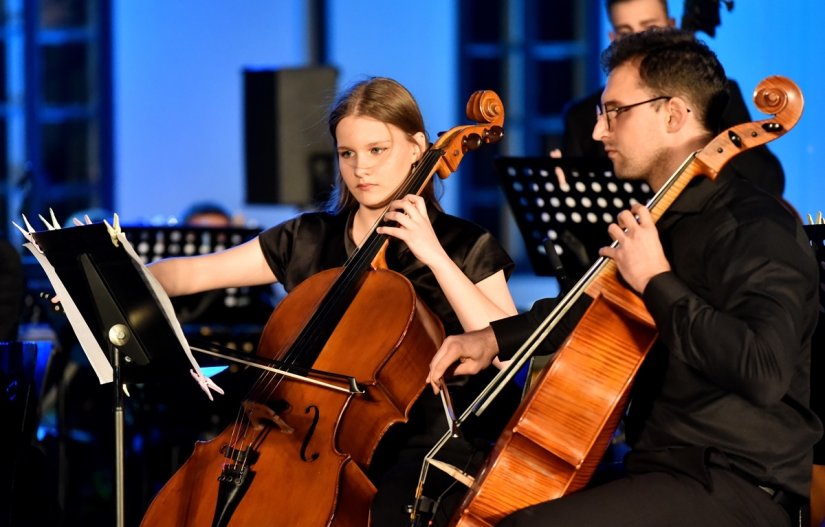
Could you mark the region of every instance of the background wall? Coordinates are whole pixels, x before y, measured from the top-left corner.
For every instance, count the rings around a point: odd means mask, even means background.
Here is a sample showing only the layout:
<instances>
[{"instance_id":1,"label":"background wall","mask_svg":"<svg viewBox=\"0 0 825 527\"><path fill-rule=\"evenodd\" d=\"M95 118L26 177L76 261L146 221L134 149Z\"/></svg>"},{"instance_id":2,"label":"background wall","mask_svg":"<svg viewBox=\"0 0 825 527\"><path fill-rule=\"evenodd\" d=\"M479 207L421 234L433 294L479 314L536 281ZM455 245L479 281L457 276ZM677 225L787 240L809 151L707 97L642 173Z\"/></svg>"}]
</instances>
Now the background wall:
<instances>
[{"instance_id":1,"label":"background wall","mask_svg":"<svg viewBox=\"0 0 825 527\"><path fill-rule=\"evenodd\" d=\"M307 66L306 2L302 0L246 0L232 4L211 0L143 0L136 2L120 0L114 9L115 208L125 221L164 220L179 213L192 201L215 200L267 227L297 212L287 206L245 206L244 189L242 69L249 66L281 68ZM330 64L340 69L339 83L343 87L371 75L392 76L407 86L418 99L432 135L457 124L459 116L454 104L455 84L453 10L440 0L425 0L399 16L399 6L391 2L334 0L330 2L329 23Z\"/></svg>"},{"instance_id":2,"label":"background wall","mask_svg":"<svg viewBox=\"0 0 825 527\"><path fill-rule=\"evenodd\" d=\"M126 221L170 217L195 200L215 199L267 227L297 212L289 207L243 205L242 108L241 71L244 66L296 67L307 63L306 3L300 0L246 0L232 5L212 0L140 1L115 1L114 16L114 45L116 208ZM784 164L787 180L786 198L803 214L822 209L824 183L816 168L824 162L825 139L817 130L825 120L825 101L820 83L824 79L816 58L825 45L821 24L825 16L825 4L814 0L789 0L780 12L764 2L737 1L732 13L722 10L722 23L715 38L705 38L747 95L761 78L773 74L785 74L800 84L806 97L806 111L798 127L770 146ZM456 94L456 17L454 1L420 0L413 9L395 3L375 0L331 0L329 10L329 62L341 70L340 85L344 87L368 75L391 75L409 87L420 102L431 134L463 122L463 109L455 103L467 94ZM449 211L458 198L453 182L447 181L445 205ZM681 18L682 1L670 1L673 16Z\"/></svg>"},{"instance_id":3,"label":"background wall","mask_svg":"<svg viewBox=\"0 0 825 527\"><path fill-rule=\"evenodd\" d=\"M825 44L822 22L825 17L825 3L814 0L791 0L779 3L752 1L737 1L732 12L722 11L722 23L715 38L706 40L718 54L730 77L737 80L746 99L750 101L752 92L760 80L769 75L784 75L795 81L800 87L805 99L805 108L799 124L785 136L769 146L782 162L786 176L785 197L804 215L825 209L825 180L818 172L825 162L825 138L820 129L825 121L825 76L821 57ZM751 103L751 114L754 119L766 118Z\"/></svg>"},{"instance_id":4,"label":"background wall","mask_svg":"<svg viewBox=\"0 0 825 527\"><path fill-rule=\"evenodd\" d=\"M815 0L791 0L781 3L742 0L734 2L733 10L720 9L721 22L713 38L703 33L698 34L718 55L729 76L738 82L755 121L768 117L757 110L752 101L752 92L761 79L771 75L785 75L799 85L805 98L805 109L798 125L786 135L768 146L782 162L786 178L785 198L804 216L825 210L825 180L819 176L818 167L825 163L825 139L818 129L825 120L825 91L822 86L825 76L823 72L821 56L825 43L821 22L825 17L825 3ZM668 0L670 12L679 25L683 12L683 0ZM603 34L603 47L606 43L606 30Z\"/></svg>"}]
</instances>

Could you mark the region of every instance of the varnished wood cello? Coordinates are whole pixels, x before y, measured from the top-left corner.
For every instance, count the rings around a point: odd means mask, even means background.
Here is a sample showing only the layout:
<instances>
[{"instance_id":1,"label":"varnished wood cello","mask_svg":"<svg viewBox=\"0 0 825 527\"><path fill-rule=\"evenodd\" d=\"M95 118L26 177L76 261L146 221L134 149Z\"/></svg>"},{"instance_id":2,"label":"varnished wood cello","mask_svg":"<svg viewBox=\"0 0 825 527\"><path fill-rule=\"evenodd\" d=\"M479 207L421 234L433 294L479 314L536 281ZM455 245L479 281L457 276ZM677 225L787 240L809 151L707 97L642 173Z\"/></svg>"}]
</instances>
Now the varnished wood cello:
<instances>
[{"instance_id":1,"label":"varnished wood cello","mask_svg":"<svg viewBox=\"0 0 825 527\"><path fill-rule=\"evenodd\" d=\"M144 526L244 526L248 525L363 526L368 523L369 507L376 490L365 473L380 438L392 424L406 420L410 407L424 389L429 361L443 338L441 322L419 301L409 280L385 268L384 255L388 238L375 232L376 224L364 242L342 268L324 271L304 281L280 303L263 330L258 355L277 362L279 372L262 375L243 404L237 422L211 441L197 444L191 457L156 496L143 519ZM502 137L504 112L500 99L491 91L474 92L467 104L467 116L478 124L456 127L446 133L426 152L396 195L420 194L436 173L443 178L456 170L465 153Z\"/></svg>"},{"instance_id":2,"label":"varnished wood cello","mask_svg":"<svg viewBox=\"0 0 825 527\"><path fill-rule=\"evenodd\" d=\"M464 478L471 486L451 525L474 527L495 525L505 516L517 510L569 494L584 487L591 477L609 442L623 412L633 378L657 336L655 325L640 298L619 281L615 262L601 257L564 298L516 354L509 367L500 374L462 417L472 412L480 413L489 401L526 361L575 303L586 295L592 300L589 308L506 427L489 458L475 478ZM775 115L771 119L734 126L715 138L701 150L691 155L648 203L653 219L657 221L689 183L699 175L714 179L725 163L740 152L766 143L782 135L795 125L801 115L803 104L802 94L794 83L784 77L771 77L762 81L753 94L759 111Z\"/></svg>"}]
</instances>

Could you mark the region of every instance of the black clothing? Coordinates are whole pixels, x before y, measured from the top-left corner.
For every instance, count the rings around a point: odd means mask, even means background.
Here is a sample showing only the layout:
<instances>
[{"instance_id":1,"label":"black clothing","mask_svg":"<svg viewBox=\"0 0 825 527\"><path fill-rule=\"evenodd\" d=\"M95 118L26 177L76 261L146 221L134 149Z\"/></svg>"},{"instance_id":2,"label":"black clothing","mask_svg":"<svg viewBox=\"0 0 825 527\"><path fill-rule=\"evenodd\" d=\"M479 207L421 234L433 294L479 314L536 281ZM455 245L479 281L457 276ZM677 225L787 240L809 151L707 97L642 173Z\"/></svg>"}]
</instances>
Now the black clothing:
<instances>
[{"instance_id":1,"label":"black clothing","mask_svg":"<svg viewBox=\"0 0 825 527\"><path fill-rule=\"evenodd\" d=\"M305 279L321 271L342 266L357 247L348 234L349 216L320 213L306 213L263 232L259 238L264 255L278 280L288 292ZM508 278L515 264L494 238L478 225L430 208L429 214L435 233L447 253L470 280L476 283L502 270ZM403 242L391 239L387 254L387 264L390 269L400 273L412 282L418 295L440 318L448 335L464 332L431 271L416 258Z\"/></svg>"},{"instance_id":2,"label":"black clothing","mask_svg":"<svg viewBox=\"0 0 825 527\"><path fill-rule=\"evenodd\" d=\"M409 514L404 507L412 504L424 456L446 431L447 427L441 402L429 389L425 389L413 406L407 423L393 426L382 439L371 463L369 475L378 488L372 509L372 524L378 527L392 527L409 523ZM307 278L321 271L341 266L357 247L349 235L349 218L348 214L307 213L265 231L259 237L263 252L278 281L289 291ZM508 278L515 264L492 236L477 225L430 208L428 212L434 230L446 252L474 284L502 270ZM448 335L464 332L461 325L429 268L421 263L402 241L391 240L387 253L387 266L411 281L419 297L440 318ZM499 412L492 408L483 424L468 421L462 429L464 440L450 441L438 458L469 471L484 459L479 450L484 452L495 439L518 402L519 392L513 387L502 399ZM449 386L456 412L465 408L487 382L491 374L461 379L458 384ZM437 498L448 489L463 495L465 489L436 473L433 478L428 478L424 496ZM437 521L446 521L449 515L448 498ZM428 362L431 357L421 357Z\"/></svg>"},{"instance_id":3,"label":"black clothing","mask_svg":"<svg viewBox=\"0 0 825 527\"><path fill-rule=\"evenodd\" d=\"M16 251L8 241L0 238L0 341L17 341L21 313L23 306L24 282L24 276L20 254Z\"/></svg>"},{"instance_id":4,"label":"black clothing","mask_svg":"<svg viewBox=\"0 0 825 527\"><path fill-rule=\"evenodd\" d=\"M802 226L779 202L733 174L720 174L716 183L699 177L678 197L658 223L660 238L673 271L659 274L650 281L642 297L657 326L660 337L637 375L625 424L626 440L633 450L627 460L631 475L634 470L689 476L712 493L714 486L708 475L709 467L722 467L757 488L761 485L790 495L807 496L811 472L812 446L822 435L821 423L810 409L810 343L818 315L817 264ZM492 323L502 351L500 358L507 358L518 339L508 332L519 331L524 339L530 327L545 316L550 302L537 303L530 313ZM731 514L747 514L748 503L738 500L725 502ZM654 485L650 488L662 500L680 500ZM669 522L633 523L637 525L674 524ZM578 500L589 500L589 489Z\"/></svg>"},{"instance_id":5,"label":"black clothing","mask_svg":"<svg viewBox=\"0 0 825 527\"><path fill-rule=\"evenodd\" d=\"M661 527L779 527L792 525L785 510L773 501L768 493L723 469L711 468L709 472L714 486L709 490L692 478L677 472L669 473L658 471L635 474L566 497L527 508L499 523L499 527L534 527L538 525L558 527L589 526L634 527L642 525ZM732 514L729 509L729 503L738 503L741 514Z\"/></svg>"},{"instance_id":6,"label":"black clothing","mask_svg":"<svg viewBox=\"0 0 825 527\"><path fill-rule=\"evenodd\" d=\"M564 113L564 128L561 147L563 155L574 157L606 157L603 144L592 139L592 134L596 121L595 110L601 99L602 88L590 95L568 105ZM774 196L781 197L784 191L785 181L784 171L778 159L765 145L747 151L733 158L723 169L723 173L732 171L747 179ZM729 98L719 124L720 131L745 122L750 122L751 118L739 87L735 81L729 80L728 92Z\"/></svg>"}]
</instances>

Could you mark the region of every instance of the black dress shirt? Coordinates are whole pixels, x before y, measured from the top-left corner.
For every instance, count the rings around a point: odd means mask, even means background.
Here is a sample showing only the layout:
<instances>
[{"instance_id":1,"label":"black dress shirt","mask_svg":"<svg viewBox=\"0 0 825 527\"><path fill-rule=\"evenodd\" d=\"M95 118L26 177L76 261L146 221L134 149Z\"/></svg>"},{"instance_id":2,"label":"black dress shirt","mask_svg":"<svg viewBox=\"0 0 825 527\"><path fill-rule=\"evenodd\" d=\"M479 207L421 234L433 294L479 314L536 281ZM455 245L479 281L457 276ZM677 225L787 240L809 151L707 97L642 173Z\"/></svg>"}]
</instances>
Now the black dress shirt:
<instances>
[{"instance_id":1,"label":"black dress shirt","mask_svg":"<svg viewBox=\"0 0 825 527\"><path fill-rule=\"evenodd\" d=\"M265 231L259 237L262 250L276 277L288 292L304 280L321 271L342 266L357 247L348 234L350 218L348 214L336 215L320 212L303 214ZM476 224L430 208L429 215L436 235L449 256L473 283L477 283L503 269L507 279L515 266L512 260L491 234ZM390 269L404 275L413 285L418 295L438 316L444 324L447 335L464 331L431 271L417 259L404 243L393 239L387 251L387 264Z\"/></svg>"}]
</instances>

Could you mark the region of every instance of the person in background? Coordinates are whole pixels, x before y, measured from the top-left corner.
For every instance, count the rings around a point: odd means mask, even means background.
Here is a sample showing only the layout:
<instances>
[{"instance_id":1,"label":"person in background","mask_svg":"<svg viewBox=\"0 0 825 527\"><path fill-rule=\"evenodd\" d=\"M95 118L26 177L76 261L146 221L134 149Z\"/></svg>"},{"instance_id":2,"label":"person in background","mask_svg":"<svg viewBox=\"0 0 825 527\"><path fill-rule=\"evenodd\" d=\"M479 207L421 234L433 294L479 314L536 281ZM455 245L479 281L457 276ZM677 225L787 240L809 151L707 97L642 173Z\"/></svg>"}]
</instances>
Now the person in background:
<instances>
[{"instance_id":1,"label":"person in background","mask_svg":"<svg viewBox=\"0 0 825 527\"><path fill-rule=\"evenodd\" d=\"M386 259L389 267L410 279L420 299L436 313L449 335L486 327L490 321L517 313L506 282L514 263L494 238L481 227L441 211L432 181L420 195L397 196L402 184L428 147L424 122L415 99L402 85L391 79L377 77L359 83L344 93L333 107L329 117L329 129L337 149L339 173L336 188L326 210L305 213L269 229L248 243L217 253L193 257L161 260L148 267L171 296L235 286L281 283L288 292L318 272L344 265L382 217L398 225L379 227L378 231L391 237ZM447 429L440 401L427 389L414 405L408 422L391 428L383 438L373 458L369 474L379 490L372 507L372 524L381 527L404 525L410 520L406 506L412 503L423 457ZM498 433L490 428L485 436L455 442L450 461L464 468L474 455L478 445L488 446ZM448 490L449 481L433 479L427 495L437 497ZM471 384L455 388L458 406L462 393L473 389Z\"/></svg>"},{"instance_id":2,"label":"person in background","mask_svg":"<svg viewBox=\"0 0 825 527\"><path fill-rule=\"evenodd\" d=\"M645 30L675 27L675 21L669 14L666 0L604 0L612 31L607 34L611 42L630 34ZM566 156L577 157L606 157L603 145L590 136L595 123L593 109L600 101L602 88L590 95L567 106L564 113L564 129L561 144L561 153ZM724 170L731 171L754 182L757 186L777 198L781 198L785 185L785 175L779 160L765 145L744 153L729 163ZM728 100L717 123L711 123L714 133L735 125L752 120L739 87L735 81L729 79L727 88Z\"/></svg>"},{"instance_id":3,"label":"person in background","mask_svg":"<svg viewBox=\"0 0 825 527\"><path fill-rule=\"evenodd\" d=\"M0 341L16 341L18 337L18 332L23 304L24 284L24 274L20 255L5 238L0 238Z\"/></svg>"},{"instance_id":4,"label":"person in background","mask_svg":"<svg viewBox=\"0 0 825 527\"><path fill-rule=\"evenodd\" d=\"M232 216L227 209L216 203L206 201L194 203L183 212L181 216L183 225L206 227L227 227L233 225L233 220Z\"/></svg>"},{"instance_id":5,"label":"person in background","mask_svg":"<svg viewBox=\"0 0 825 527\"><path fill-rule=\"evenodd\" d=\"M656 224L646 206L638 204L620 214L607 231L617 245L601 249L600 255L613 259L628 288L640 296L658 329L658 338L636 378L624 424L631 451L625 458L625 476L514 513L498 525L507 527L605 525L624 527L692 526L731 526L770 527L798 525L801 506L806 502L811 481L812 447L822 435L822 424L810 407L811 342L818 316L818 265L800 222L776 200L744 179L723 171L714 181L701 177L688 184ZM637 33L615 40L601 57L608 76L592 136L603 143L620 179L645 181L657 191L689 156L714 138L713 126L728 84L724 71L711 49L688 33L672 29ZM492 322L489 328L447 338L431 362L430 382L436 392L445 373L456 361L455 374L471 374L487 367L494 358L506 361L550 312L555 302L543 299L522 315ZM562 342L566 328L560 328L541 344L543 353L553 352Z\"/></svg>"}]
</instances>

